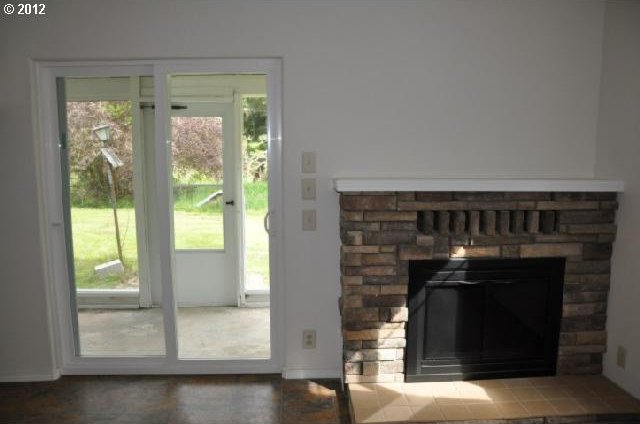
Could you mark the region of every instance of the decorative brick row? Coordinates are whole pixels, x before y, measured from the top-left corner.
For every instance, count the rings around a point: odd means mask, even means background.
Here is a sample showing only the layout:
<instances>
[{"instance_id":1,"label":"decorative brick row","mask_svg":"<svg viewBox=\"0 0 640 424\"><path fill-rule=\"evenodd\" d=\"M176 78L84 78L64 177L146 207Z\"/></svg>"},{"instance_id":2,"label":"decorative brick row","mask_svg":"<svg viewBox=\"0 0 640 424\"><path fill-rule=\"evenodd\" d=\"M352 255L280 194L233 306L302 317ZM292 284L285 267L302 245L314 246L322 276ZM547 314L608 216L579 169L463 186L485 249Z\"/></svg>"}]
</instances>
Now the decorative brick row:
<instances>
[{"instance_id":1,"label":"decorative brick row","mask_svg":"<svg viewBox=\"0 0 640 424\"><path fill-rule=\"evenodd\" d=\"M418 212L418 228L421 233L428 234L466 236L476 237L482 235L490 236L516 234L536 234L540 233L549 234L556 233L560 228L562 219L566 219L562 214L554 211L524 210L472 210L468 211L432 210L427 210ZM576 229L580 231L579 224Z\"/></svg>"},{"instance_id":2,"label":"decorative brick row","mask_svg":"<svg viewBox=\"0 0 640 424\"><path fill-rule=\"evenodd\" d=\"M611 251L616 232L615 213L618 204L614 193L565 193L383 192L377 193L342 193L340 197L341 217L341 274L342 292L341 305L343 336L344 370L347 382L377 382L404 381L404 359L406 342L408 266L410 260L444 259L455 257L490 258L566 257L566 262L558 367L558 373L565 374L601 373L602 355L606 346L606 306L609 284Z\"/></svg>"}]
</instances>

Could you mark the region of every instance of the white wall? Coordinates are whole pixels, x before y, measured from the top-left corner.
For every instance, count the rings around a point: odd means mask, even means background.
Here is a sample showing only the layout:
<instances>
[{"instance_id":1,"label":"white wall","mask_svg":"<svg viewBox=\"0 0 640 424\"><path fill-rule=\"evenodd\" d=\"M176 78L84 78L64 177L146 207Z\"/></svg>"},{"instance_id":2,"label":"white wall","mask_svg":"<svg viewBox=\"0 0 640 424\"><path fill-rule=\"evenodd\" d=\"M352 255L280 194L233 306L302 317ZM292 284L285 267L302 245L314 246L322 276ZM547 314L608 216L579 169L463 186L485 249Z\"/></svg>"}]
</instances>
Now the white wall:
<instances>
[{"instance_id":1,"label":"white wall","mask_svg":"<svg viewBox=\"0 0 640 424\"><path fill-rule=\"evenodd\" d=\"M154 58L159 57L282 57L284 62L284 158L286 317L286 366L290 369L322 370L337 374L340 366L338 296L338 197L330 188L330 178L337 175L381 175L527 177L593 177L595 159L596 129L604 4L599 1L363 1L51 1L44 17L3 17L0 25L2 141L0 167L3 200L0 281L0 373L41 373L51 369L38 222L31 122L28 59ZM318 152L318 232L302 232L300 189L300 152L309 150ZM317 350L301 350L301 329L317 328Z\"/></svg>"},{"instance_id":2,"label":"white wall","mask_svg":"<svg viewBox=\"0 0 640 424\"><path fill-rule=\"evenodd\" d=\"M608 308L608 349L605 356L604 373L636 396L640 397L640 265L638 259L638 242L640 238L640 226L638 222L640 215L640 129L640 2L610 1L607 5L606 13L600 105L596 169L598 176L625 180L625 192L621 197L617 220L619 226L612 259L612 280ZM619 345L627 348L626 369L616 366L616 353Z\"/></svg>"}]
</instances>

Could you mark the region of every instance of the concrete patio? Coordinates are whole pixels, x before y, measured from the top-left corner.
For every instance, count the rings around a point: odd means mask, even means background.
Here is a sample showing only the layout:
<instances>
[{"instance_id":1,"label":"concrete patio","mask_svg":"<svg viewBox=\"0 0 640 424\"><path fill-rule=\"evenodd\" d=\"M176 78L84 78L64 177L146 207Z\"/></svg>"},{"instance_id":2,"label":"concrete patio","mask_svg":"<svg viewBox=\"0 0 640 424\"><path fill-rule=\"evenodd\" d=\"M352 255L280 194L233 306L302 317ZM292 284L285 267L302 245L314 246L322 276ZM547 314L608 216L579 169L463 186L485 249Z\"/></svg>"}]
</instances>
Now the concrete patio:
<instances>
[{"instance_id":1,"label":"concrete patio","mask_svg":"<svg viewBox=\"0 0 640 424\"><path fill-rule=\"evenodd\" d=\"M177 318L179 353L180 358L214 359L237 358L269 358L270 346L269 334L270 324L269 308L205 307L184 307L179 309ZM82 356L133 356L164 355L165 350L162 311L159 307L148 309L122 310L110 309L80 310L78 315L81 352Z\"/></svg>"}]
</instances>

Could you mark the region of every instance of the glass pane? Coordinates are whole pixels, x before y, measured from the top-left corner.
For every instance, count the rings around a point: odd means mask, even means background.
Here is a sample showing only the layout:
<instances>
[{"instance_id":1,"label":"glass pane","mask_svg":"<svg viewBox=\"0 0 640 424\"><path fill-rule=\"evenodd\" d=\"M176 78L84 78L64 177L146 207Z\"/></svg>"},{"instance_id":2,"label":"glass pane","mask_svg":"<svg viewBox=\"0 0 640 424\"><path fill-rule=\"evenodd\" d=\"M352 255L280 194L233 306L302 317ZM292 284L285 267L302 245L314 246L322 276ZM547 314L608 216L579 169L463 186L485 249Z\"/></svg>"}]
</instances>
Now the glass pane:
<instances>
[{"instance_id":1,"label":"glass pane","mask_svg":"<svg viewBox=\"0 0 640 424\"><path fill-rule=\"evenodd\" d=\"M245 204L245 289L251 291L269 291L269 238L264 226L264 218L268 211L268 180L267 157L267 118L266 97L243 97L243 124L242 145L243 171L242 175Z\"/></svg>"},{"instance_id":2,"label":"glass pane","mask_svg":"<svg viewBox=\"0 0 640 424\"><path fill-rule=\"evenodd\" d=\"M135 212L133 205L134 196L131 127L131 101L98 101L94 102L67 102L71 210L75 259L75 280L77 289L138 289L138 258L137 254ZM92 133L92 128L105 124L111 127L109 141L102 143ZM110 153L105 149L110 149L112 156L122 164L117 167L111 166L104 153Z\"/></svg>"},{"instance_id":3,"label":"glass pane","mask_svg":"<svg viewBox=\"0 0 640 424\"><path fill-rule=\"evenodd\" d=\"M223 190L223 118L216 116L174 116L171 121L172 139L172 151L174 202L174 232L176 249L224 249Z\"/></svg>"},{"instance_id":4,"label":"glass pane","mask_svg":"<svg viewBox=\"0 0 640 424\"><path fill-rule=\"evenodd\" d=\"M138 114L131 113L134 106L130 92L130 78L69 78L65 79L67 149L62 151L64 163L68 165L64 183L69 193L68 212L73 253L72 268L74 272L80 354L84 356L163 355L165 347L161 309L154 307L160 305L160 289L156 290L159 297L144 308L140 307L140 282L135 200L140 194L134 184L134 151L133 128L141 125ZM94 129L100 126L105 130L101 135ZM141 146L144 140L136 140Z\"/></svg>"}]
</instances>

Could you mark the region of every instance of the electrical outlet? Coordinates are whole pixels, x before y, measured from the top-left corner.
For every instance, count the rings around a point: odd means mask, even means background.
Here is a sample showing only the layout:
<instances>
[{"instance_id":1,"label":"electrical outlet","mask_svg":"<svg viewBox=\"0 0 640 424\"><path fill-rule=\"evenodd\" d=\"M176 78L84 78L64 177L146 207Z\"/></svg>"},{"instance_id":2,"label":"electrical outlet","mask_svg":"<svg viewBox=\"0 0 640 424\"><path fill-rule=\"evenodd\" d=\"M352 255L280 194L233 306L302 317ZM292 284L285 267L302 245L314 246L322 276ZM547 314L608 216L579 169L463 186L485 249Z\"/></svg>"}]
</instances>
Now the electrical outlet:
<instances>
[{"instance_id":1,"label":"electrical outlet","mask_svg":"<svg viewBox=\"0 0 640 424\"><path fill-rule=\"evenodd\" d=\"M302 231L316 231L316 210L314 209L302 210Z\"/></svg>"},{"instance_id":2,"label":"electrical outlet","mask_svg":"<svg viewBox=\"0 0 640 424\"><path fill-rule=\"evenodd\" d=\"M316 331L312 329L305 329L307 330L303 330L303 349L315 349L316 347Z\"/></svg>"},{"instance_id":3,"label":"electrical outlet","mask_svg":"<svg viewBox=\"0 0 640 424\"><path fill-rule=\"evenodd\" d=\"M301 169L302 173L316 173L316 156L315 152L302 152L302 162Z\"/></svg>"},{"instance_id":4,"label":"electrical outlet","mask_svg":"<svg viewBox=\"0 0 640 424\"><path fill-rule=\"evenodd\" d=\"M302 200L316 200L316 178L303 178L301 186L302 196Z\"/></svg>"},{"instance_id":5,"label":"electrical outlet","mask_svg":"<svg viewBox=\"0 0 640 424\"><path fill-rule=\"evenodd\" d=\"M617 351L617 365L622 368L624 369L626 366L626 356L627 352L625 347L621 346L618 346Z\"/></svg>"}]
</instances>

